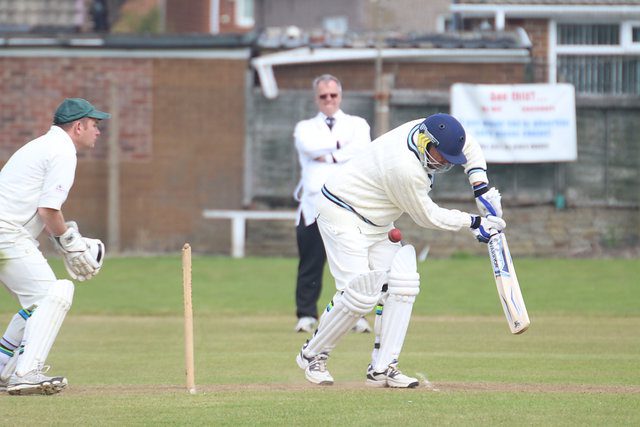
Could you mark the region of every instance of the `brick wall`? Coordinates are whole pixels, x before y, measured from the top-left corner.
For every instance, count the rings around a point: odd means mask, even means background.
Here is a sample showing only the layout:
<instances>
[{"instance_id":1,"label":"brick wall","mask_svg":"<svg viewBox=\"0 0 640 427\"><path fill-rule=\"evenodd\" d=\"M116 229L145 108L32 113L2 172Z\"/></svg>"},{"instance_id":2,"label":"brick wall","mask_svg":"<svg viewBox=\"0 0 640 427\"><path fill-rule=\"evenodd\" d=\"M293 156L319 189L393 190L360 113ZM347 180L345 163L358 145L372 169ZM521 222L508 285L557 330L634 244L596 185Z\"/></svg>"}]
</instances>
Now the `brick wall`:
<instances>
[{"instance_id":1,"label":"brick wall","mask_svg":"<svg viewBox=\"0 0 640 427\"><path fill-rule=\"evenodd\" d=\"M196 33L207 34L211 32L211 2L208 0L189 0L189 6L185 7L185 0L166 0L166 17L167 21L166 25L168 32L175 33ZM219 33L245 33L250 31L254 28L238 26L236 16L236 0L219 0L218 21Z\"/></svg>"},{"instance_id":2,"label":"brick wall","mask_svg":"<svg viewBox=\"0 0 640 427\"><path fill-rule=\"evenodd\" d=\"M58 58L54 59L32 58L0 58L0 94L0 120L3 130L0 136L0 160L5 159L21 145L47 131L52 122L53 113L63 97L84 97L99 108L108 109L110 86L115 83L121 89L118 93L122 116L127 118L127 125L121 129L119 138L125 160L147 160L151 152L151 139L148 133L148 125L151 121L152 103L152 62L148 60L121 59L113 60L97 60L93 58ZM104 160L106 156L106 140L109 136L109 128L105 122L101 140L92 151L79 153L80 159L95 160Z\"/></svg>"},{"instance_id":3,"label":"brick wall","mask_svg":"<svg viewBox=\"0 0 640 427\"><path fill-rule=\"evenodd\" d=\"M522 64L469 64L409 62L398 62L384 61L384 73L390 72L395 75L395 89L411 89L448 91L452 83L459 82L500 84L505 83L520 83L524 77L526 67ZM375 68L373 62L335 62L331 63L295 65L274 67L274 71L280 89L310 89L313 78L324 73L329 73L337 76L341 79L344 90L373 90L375 86Z\"/></svg>"},{"instance_id":4,"label":"brick wall","mask_svg":"<svg viewBox=\"0 0 640 427\"><path fill-rule=\"evenodd\" d=\"M184 0L166 0L166 27L168 32L173 33L201 33L205 34L210 33L210 0L189 0L187 8Z\"/></svg>"},{"instance_id":5,"label":"brick wall","mask_svg":"<svg viewBox=\"0 0 640 427\"><path fill-rule=\"evenodd\" d=\"M246 27L242 27L237 24L236 9L236 0L219 0L219 29L220 33L245 33L252 30L254 28Z\"/></svg>"},{"instance_id":6,"label":"brick wall","mask_svg":"<svg viewBox=\"0 0 640 427\"><path fill-rule=\"evenodd\" d=\"M506 29L508 31L515 31L516 28L520 27L524 29L529 37L532 44L531 55L533 66L533 82L548 82L548 74L547 70L549 42L548 28L549 24L547 19L508 19Z\"/></svg>"},{"instance_id":7,"label":"brick wall","mask_svg":"<svg viewBox=\"0 0 640 427\"><path fill-rule=\"evenodd\" d=\"M177 251L185 241L191 241L199 251L224 251L230 243L223 224L213 224L201 218L202 208L237 208L241 206L244 156L244 101L246 60L70 58L0 58L0 128L0 166L23 144L45 132L50 126L53 112L63 97L84 97L105 111L116 111L110 103L111 86L115 84L120 114L102 124L103 131L94 151L80 154L75 183L63 210L67 218L77 220L86 235L107 239L107 142L116 120L119 131L117 138L121 152L120 178L121 246L124 251Z\"/></svg>"}]
</instances>

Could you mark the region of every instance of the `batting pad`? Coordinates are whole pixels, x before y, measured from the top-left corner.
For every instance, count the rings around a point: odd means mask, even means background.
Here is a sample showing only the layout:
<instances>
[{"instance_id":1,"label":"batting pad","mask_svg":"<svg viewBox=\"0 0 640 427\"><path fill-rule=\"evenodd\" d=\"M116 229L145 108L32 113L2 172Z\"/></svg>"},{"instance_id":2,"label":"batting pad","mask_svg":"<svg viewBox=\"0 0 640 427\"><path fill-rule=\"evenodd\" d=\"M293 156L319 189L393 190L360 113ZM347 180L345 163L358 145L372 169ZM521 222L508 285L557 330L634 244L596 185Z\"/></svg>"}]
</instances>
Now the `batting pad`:
<instances>
[{"instance_id":1,"label":"batting pad","mask_svg":"<svg viewBox=\"0 0 640 427\"><path fill-rule=\"evenodd\" d=\"M350 282L342 293L335 294L333 306L321 316L318 328L304 350L304 356L312 357L320 353L328 353L335 348L338 341L355 325L359 318L368 313L374 308L378 300L382 286L387 278L387 274L383 271L374 270L365 274L359 275Z\"/></svg>"},{"instance_id":2,"label":"batting pad","mask_svg":"<svg viewBox=\"0 0 640 427\"><path fill-rule=\"evenodd\" d=\"M35 369L41 369L44 364L66 315L71 306L74 293L74 284L68 280L58 280L50 286L47 296L37 303L37 308L26 324L23 341L24 345L24 353L20 356L16 370L17 375L22 376Z\"/></svg>"},{"instance_id":3,"label":"batting pad","mask_svg":"<svg viewBox=\"0 0 640 427\"><path fill-rule=\"evenodd\" d=\"M393 259L388 277L388 296L383 308L379 328L379 350L373 354L372 366L376 372L383 372L393 362L398 360L404 342L410 319L415 298L419 293L420 277L417 271L416 254L414 247L410 245L405 245L398 251Z\"/></svg>"}]
</instances>

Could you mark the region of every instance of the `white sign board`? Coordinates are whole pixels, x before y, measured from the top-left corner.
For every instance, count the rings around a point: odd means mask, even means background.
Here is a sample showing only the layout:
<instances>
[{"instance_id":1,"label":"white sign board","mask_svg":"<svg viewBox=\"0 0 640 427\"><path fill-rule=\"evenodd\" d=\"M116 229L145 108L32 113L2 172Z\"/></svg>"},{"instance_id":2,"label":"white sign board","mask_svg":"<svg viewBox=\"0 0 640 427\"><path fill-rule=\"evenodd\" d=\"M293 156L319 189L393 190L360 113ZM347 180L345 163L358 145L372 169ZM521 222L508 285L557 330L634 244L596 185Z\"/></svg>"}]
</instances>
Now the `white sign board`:
<instances>
[{"instance_id":1,"label":"white sign board","mask_svg":"<svg viewBox=\"0 0 640 427\"><path fill-rule=\"evenodd\" d=\"M487 161L497 163L563 162L577 160L576 116L575 111L575 90L572 84L538 84L492 85L455 84L451 87L451 114L462 123L466 131L480 143Z\"/></svg>"}]
</instances>

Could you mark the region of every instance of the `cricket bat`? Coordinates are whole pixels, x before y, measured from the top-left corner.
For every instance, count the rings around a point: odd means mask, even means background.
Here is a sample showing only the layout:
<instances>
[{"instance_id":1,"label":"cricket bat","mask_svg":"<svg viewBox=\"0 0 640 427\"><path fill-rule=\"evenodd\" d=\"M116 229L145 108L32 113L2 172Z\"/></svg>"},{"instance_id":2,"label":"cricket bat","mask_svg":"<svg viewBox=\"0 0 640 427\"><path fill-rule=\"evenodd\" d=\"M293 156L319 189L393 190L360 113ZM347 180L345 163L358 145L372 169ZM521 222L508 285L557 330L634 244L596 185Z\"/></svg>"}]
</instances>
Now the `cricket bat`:
<instances>
[{"instance_id":1,"label":"cricket bat","mask_svg":"<svg viewBox=\"0 0 640 427\"><path fill-rule=\"evenodd\" d=\"M501 302L510 330L512 334L520 334L526 331L530 325L530 321L520 288L505 234L503 233L497 233L490 238L488 244L488 250L493 269L495 279L499 298Z\"/></svg>"}]
</instances>

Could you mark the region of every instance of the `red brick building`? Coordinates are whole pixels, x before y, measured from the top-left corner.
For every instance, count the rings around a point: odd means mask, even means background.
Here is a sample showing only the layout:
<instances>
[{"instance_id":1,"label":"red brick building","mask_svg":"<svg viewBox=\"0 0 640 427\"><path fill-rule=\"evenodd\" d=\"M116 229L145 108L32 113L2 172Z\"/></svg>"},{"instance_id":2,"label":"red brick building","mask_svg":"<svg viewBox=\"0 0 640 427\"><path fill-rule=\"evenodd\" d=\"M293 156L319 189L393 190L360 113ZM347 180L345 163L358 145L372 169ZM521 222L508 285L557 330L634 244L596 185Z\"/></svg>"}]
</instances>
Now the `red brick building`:
<instances>
[{"instance_id":1,"label":"red brick building","mask_svg":"<svg viewBox=\"0 0 640 427\"><path fill-rule=\"evenodd\" d=\"M64 209L67 218L77 220L87 235L109 240L108 219L110 191L117 191L119 232L117 237L121 250L161 252L174 249L189 239L202 248L210 240L209 225L201 220L201 208L215 206L237 206L241 204L243 179L246 72L250 53L246 44L233 38L206 38L144 41L111 36L100 40L104 45L98 48L71 46L44 47L26 38L14 37L0 48L0 127L0 166L20 146L47 131L51 124L53 111L64 97L84 97L100 108L114 113L114 118L102 124L103 132L94 151L80 154L75 184ZM116 188L109 188L110 169L108 148L110 139L115 141L119 154ZM69 38L65 43L87 43L88 39Z\"/></svg>"}]
</instances>

